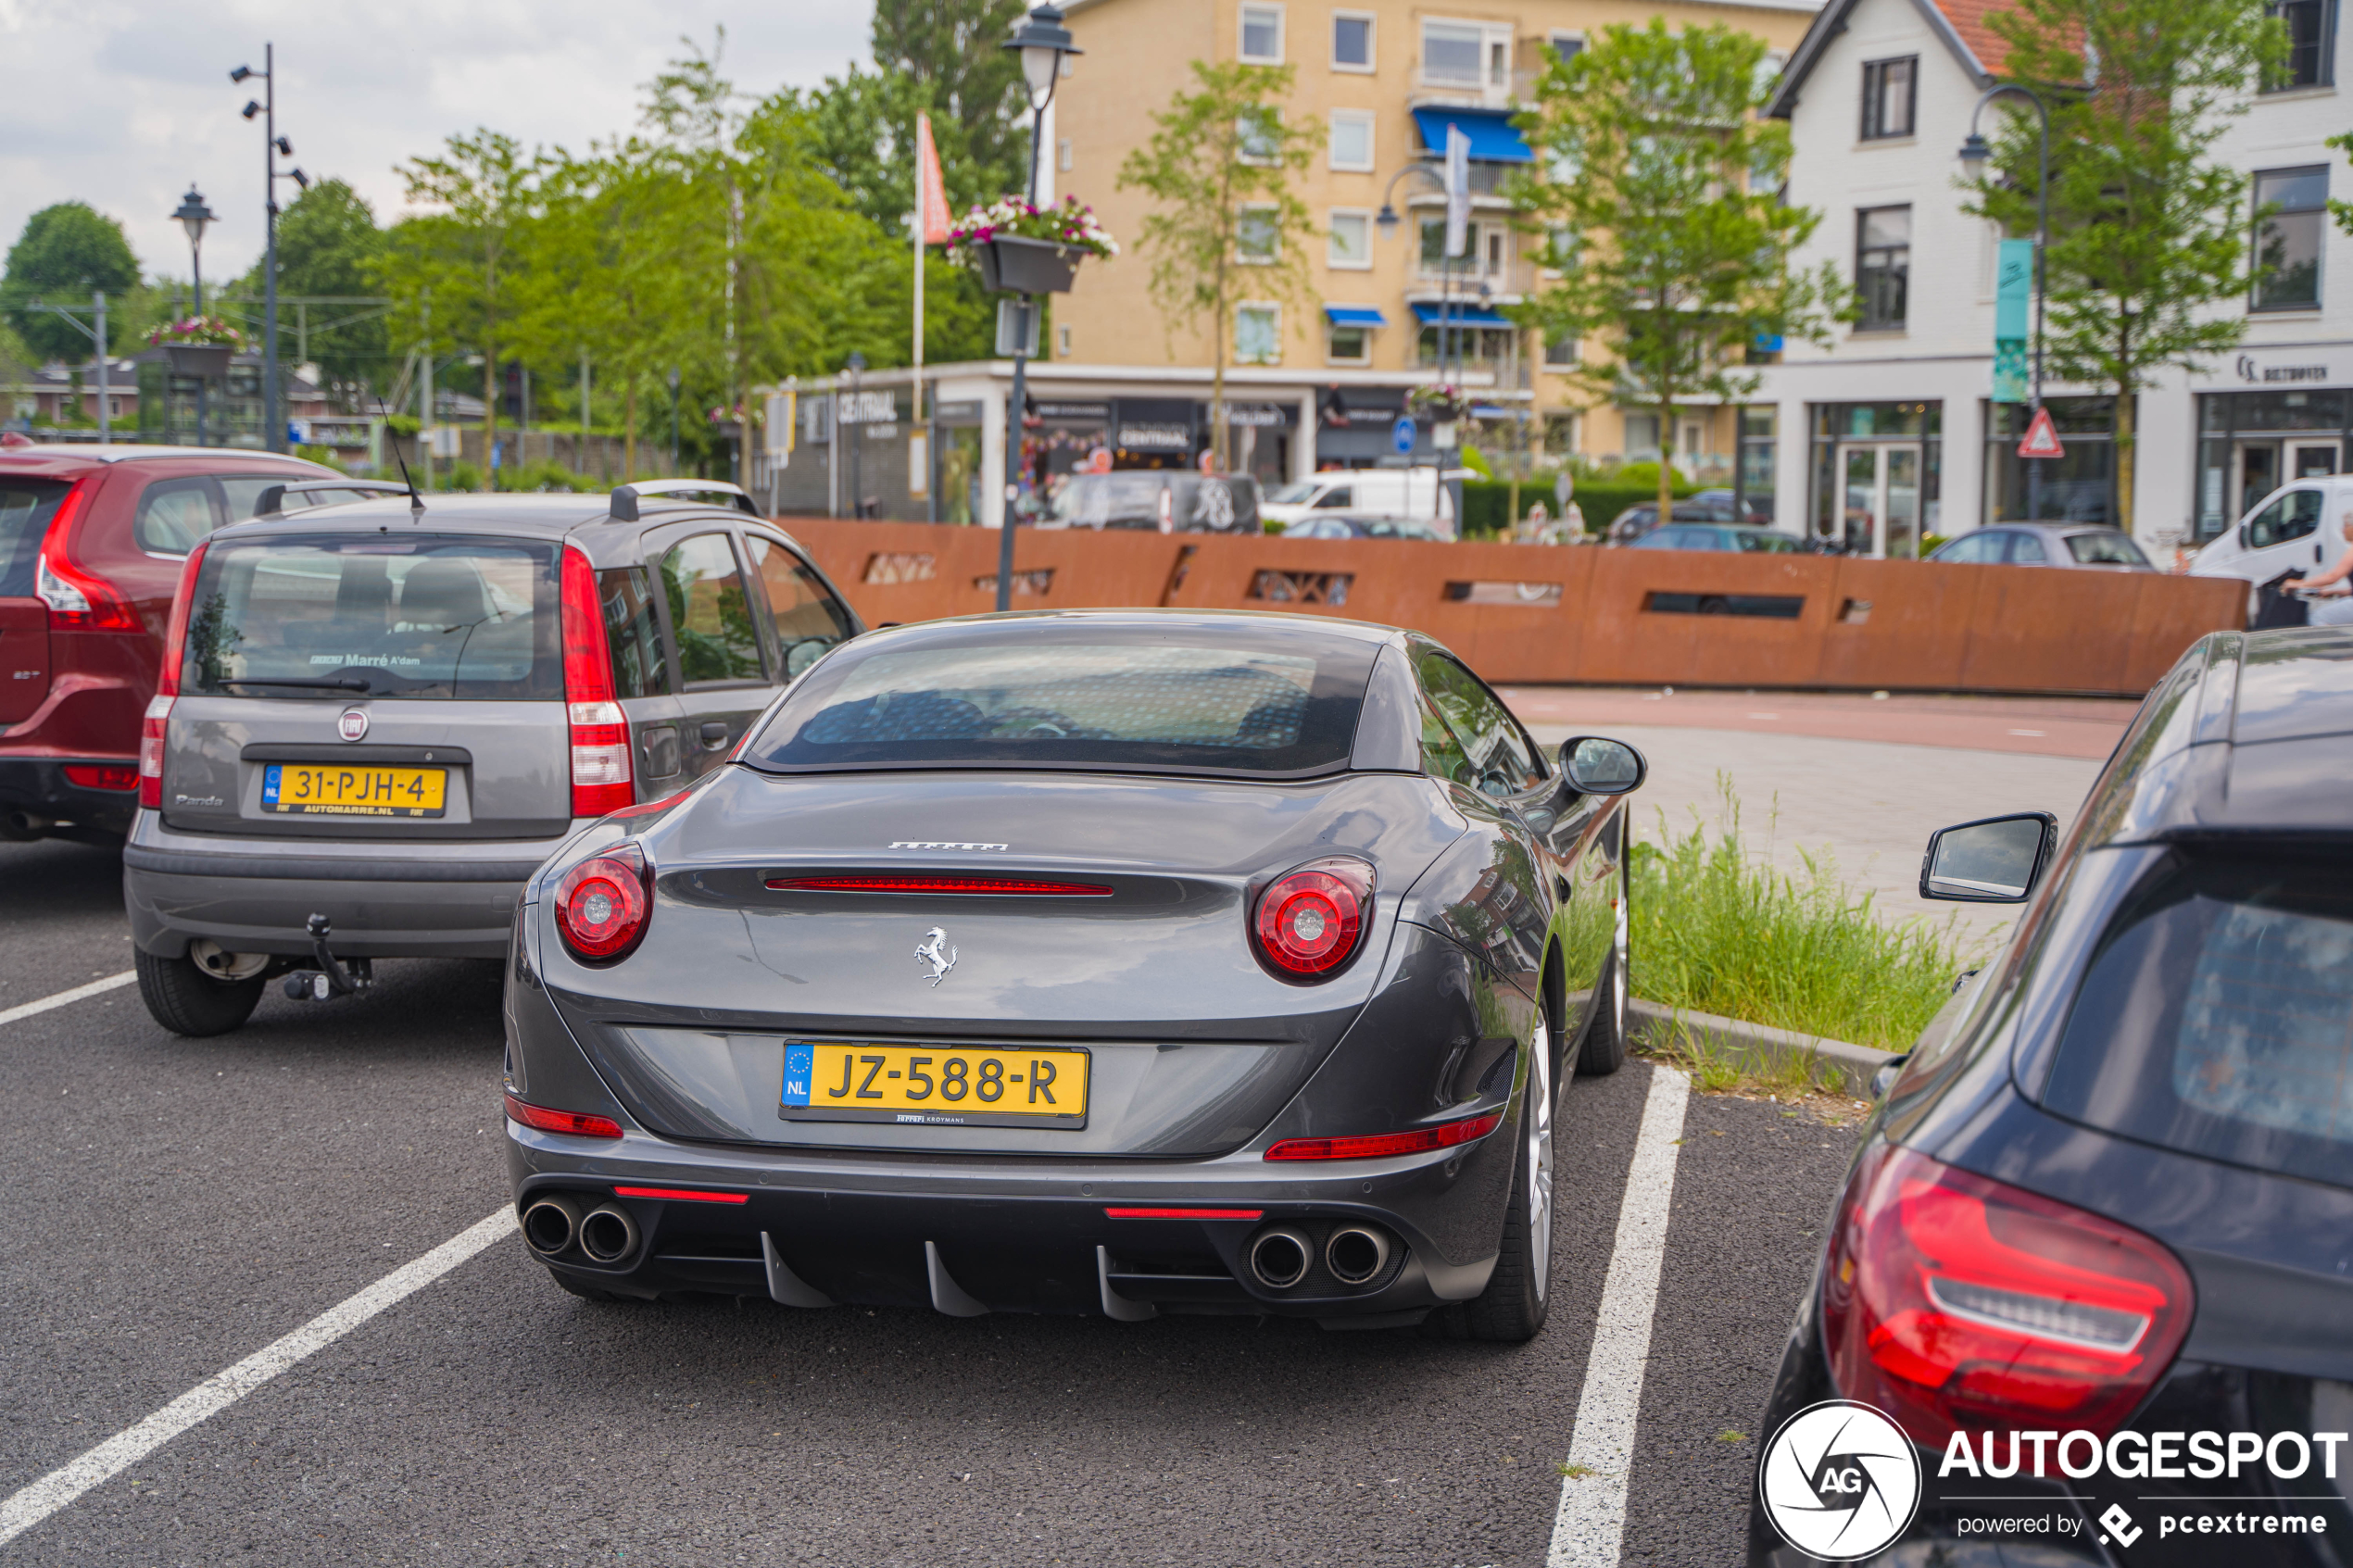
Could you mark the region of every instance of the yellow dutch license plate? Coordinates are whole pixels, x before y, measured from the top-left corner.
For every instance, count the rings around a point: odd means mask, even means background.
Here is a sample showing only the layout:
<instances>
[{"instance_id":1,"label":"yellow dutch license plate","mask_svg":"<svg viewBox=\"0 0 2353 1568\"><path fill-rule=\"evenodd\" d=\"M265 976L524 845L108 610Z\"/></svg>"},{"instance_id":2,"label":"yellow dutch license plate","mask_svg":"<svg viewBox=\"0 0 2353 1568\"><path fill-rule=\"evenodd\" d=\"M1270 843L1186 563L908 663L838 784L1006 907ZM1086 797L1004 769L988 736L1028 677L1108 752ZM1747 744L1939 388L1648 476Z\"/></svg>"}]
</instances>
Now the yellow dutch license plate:
<instances>
[{"instance_id":1,"label":"yellow dutch license plate","mask_svg":"<svg viewBox=\"0 0 2353 1568\"><path fill-rule=\"evenodd\" d=\"M1085 1049L1062 1047L1008 1048L786 1041L780 1116L786 1120L883 1122L914 1125L1036 1126L1075 1131L1086 1126L1090 1056Z\"/></svg>"},{"instance_id":2,"label":"yellow dutch license plate","mask_svg":"<svg viewBox=\"0 0 2353 1568\"><path fill-rule=\"evenodd\" d=\"M447 770L272 763L265 768L261 806L266 812L407 818L439 818L446 812Z\"/></svg>"}]
</instances>

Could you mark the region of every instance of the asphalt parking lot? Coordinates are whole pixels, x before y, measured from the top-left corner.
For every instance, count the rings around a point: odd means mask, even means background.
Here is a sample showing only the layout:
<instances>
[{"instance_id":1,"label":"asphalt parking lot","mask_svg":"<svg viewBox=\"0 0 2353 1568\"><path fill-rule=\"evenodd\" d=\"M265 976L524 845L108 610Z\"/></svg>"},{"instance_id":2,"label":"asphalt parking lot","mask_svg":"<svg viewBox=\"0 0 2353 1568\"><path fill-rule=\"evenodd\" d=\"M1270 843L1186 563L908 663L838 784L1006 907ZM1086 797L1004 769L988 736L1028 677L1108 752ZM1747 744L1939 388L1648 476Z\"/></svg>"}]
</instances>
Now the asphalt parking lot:
<instances>
[{"instance_id":1,"label":"asphalt parking lot","mask_svg":"<svg viewBox=\"0 0 2353 1568\"><path fill-rule=\"evenodd\" d=\"M1245 1319L952 1319L912 1311L799 1312L765 1302L590 1306L558 1291L511 1233L109 1475L121 1436L201 1384L501 1210L498 978L493 964L385 962L375 992L330 1005L268 998L245 1031L196 1043L157 1030L127 985L0 1023L0 1083L15 1109L0 1137L18 1190L0 1270L0 1560L24 1562L1513 1564L1547 1562L1653 1068L1573 1084L1564 1105L1554 1307L1544 1333L1517 1349ZM1568 1487L1625 1486L1624 1562L1721 1564L1737 1555L1766 1386L1853 1135L1774 1105L1692 1096L1671 1146L1672 1198L1646 1370L1592 1396L1639 1405L1630 1467L1601 1468ZM114 856L72 845L0 846L0 1014L129 968ZM1565 1542L1551 1562L1594 1561Z\"/></svg>"}]
</instances>

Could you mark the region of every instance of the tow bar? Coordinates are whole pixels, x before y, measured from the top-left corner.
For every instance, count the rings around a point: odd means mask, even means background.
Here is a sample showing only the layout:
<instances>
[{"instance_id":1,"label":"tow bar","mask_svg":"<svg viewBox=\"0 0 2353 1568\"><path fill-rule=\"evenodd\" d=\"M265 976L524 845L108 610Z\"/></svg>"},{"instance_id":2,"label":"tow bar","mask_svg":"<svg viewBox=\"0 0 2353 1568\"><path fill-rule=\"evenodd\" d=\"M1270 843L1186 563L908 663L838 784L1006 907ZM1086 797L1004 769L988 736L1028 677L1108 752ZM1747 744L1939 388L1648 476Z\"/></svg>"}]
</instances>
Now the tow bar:
<instances>
[{"instance_id":1,"label":"tow bar","mask_svg":"<svg viewBox=\"0 0 2353 1568\"><path fill-rule=\"evenodd\" d=\"M312 913L306 922L317 967L313 970L299 970L286 976L283 985L284 995L294 1000L324 1000L333 996L349 996L372 985L372 961L367 957L356 957L347 960L348 968L333 954L328 944L333 923L325 914Z\"/></svg>"}]
</instances>

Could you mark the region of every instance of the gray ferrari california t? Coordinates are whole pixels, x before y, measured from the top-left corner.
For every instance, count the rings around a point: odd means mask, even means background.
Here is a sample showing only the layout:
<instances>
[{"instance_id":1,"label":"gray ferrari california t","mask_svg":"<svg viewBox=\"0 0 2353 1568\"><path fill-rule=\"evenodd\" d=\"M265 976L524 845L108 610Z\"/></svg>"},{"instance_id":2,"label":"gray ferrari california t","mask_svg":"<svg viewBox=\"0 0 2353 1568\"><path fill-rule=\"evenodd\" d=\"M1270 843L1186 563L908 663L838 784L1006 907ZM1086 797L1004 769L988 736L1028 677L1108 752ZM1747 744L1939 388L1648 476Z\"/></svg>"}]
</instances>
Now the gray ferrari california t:
<instances>
[{"instance_id":1,"label":"gray ferrari california t","mask_svg":"<svg viewBox=\"0 0 2353 1568\"><path fill-rule=\"evenodd\" d=\"M1421 634L1315 617L1118 610L939 621L862 634L828 654L777 699L726 765L671 799L623 809L578 834L537 872L520 908L507 986L506 1131L525 1239L566 1290L604 1300L692 1291L768 1296L794 1307L889 1302L967 1316L991 1311L1273 1313L1517 1342L1539 1330L1551 1291L1554 1106L1568 1072L1610 1073L1623 1059L1627 912L1625 797L1644 773L1630 746L1588 736L1548 757L1466 665Z\"/></svg>"}]
</instances>

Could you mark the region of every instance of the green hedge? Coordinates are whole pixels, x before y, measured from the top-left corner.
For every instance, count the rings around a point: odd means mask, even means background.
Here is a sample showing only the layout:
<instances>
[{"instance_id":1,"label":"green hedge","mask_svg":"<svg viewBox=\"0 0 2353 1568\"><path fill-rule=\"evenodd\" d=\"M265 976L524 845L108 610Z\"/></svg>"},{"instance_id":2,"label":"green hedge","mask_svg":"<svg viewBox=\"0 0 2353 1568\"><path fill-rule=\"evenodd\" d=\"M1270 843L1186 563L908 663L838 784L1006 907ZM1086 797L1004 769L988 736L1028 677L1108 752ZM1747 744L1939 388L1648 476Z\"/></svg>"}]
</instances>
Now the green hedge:
<instances>
[{"instance_id":1,"label":"green hedge","mask_svg":"<svg viewBox=\"0 0 2353 1568\"><path fill-rule=\"evenodd\" d=\"M1655 483L1630 484L1600 481L1579 481L1575 486L1573 499L1581 511L1589 532L1599 533L1629 506L1655 502ZM1465 480L1463 531L1466 537L1491 536L1504 531L1508 521L1510 487L1507 483ZM1549 512L1557 512L1549 475L1523 483L1520 488L1519 515L1523 519L1541 499ZM1678 496L1689 495L1692 487L1679 483L1673 492Z\"/></svg>"}]
</instances>

